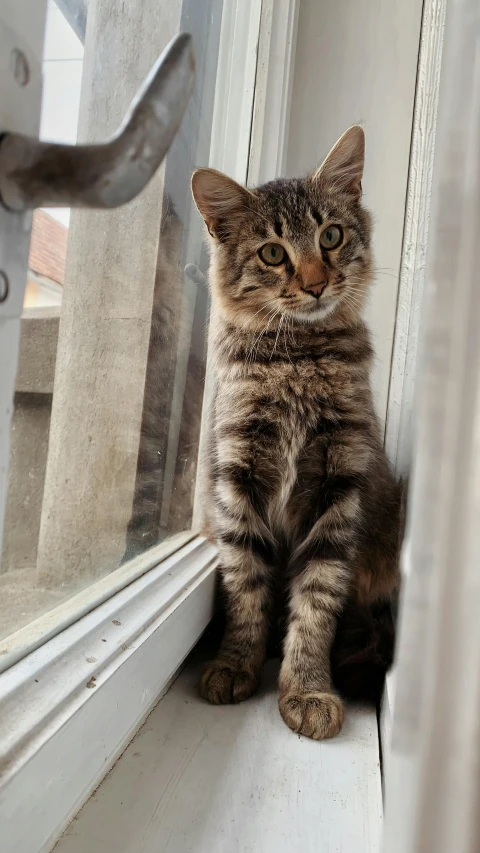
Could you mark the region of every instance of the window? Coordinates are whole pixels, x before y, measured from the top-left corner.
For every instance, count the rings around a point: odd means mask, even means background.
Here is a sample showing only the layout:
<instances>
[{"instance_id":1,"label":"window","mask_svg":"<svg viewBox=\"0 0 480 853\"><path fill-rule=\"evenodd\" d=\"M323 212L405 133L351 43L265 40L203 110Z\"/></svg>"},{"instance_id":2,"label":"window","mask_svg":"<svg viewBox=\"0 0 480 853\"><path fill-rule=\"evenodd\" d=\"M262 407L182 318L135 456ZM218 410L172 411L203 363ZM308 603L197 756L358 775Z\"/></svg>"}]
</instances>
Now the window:
<instances>
[{"instance_id":1,"label":"window","mask_svg":"<svg viewBox=\"0 0 480 853\"><path fill-rule=\"evenodd\" d=\"M48 0L43 60L42 64L43 78L43 91L40 138L72 144L76 143L80 103L84 48L82 41L63 14L62 7L57 5L54 0ZM34 211L27 283L24 302L25 308L56 306L61 303L64 282L68 231L70 213L67 209L54 208Z\"/></svg>"},{"instance_id":2,"label":"window","mask_svg":"<svg viewBox=\"0 0 480 853\"><path fill-rule=\"evenodd\" d=\"M245 179L252 111L256 40L237 54L230 38L243 19L232 2L183 0L147 8L138 0L123 8L122 15L111 17L106 3L100 5L87 27L85 49L55 4L50 0L43 69L45 81L41 135L72 142L76 135L76 110L79 103L78 141L102 141L116 130L137 88L171 37L182 30L192 33L196 58L196 86L180 130L161 168L143 194L125 207L114 211L74 211L40 210L35 212L12 425L8 491L0 572L0 616L3 659L43 633L46 613L49 626L64 619L63 603L69 602L70 619L95 603L98 581L110 575L112 591L127 581L152 565L152 555L166 555L192 536L206 366L209 299L205 276L207 265L201 223L190 198L190 173L196 165L224 166L227 147L231 173ZM247 79L247 98L241 88L229 103L229 122L225 120L225 92ZM259 3L253 4L246 21L258 39Z\"/></svg>"},{"instance_id":3,"label":"window","mask_svg":"<svg viewBox=\"0 0 480 853\"><path fill-rule=\"evenodd\" d=\"M70 217L62 305L31 304L24 310L12 432L5 539L23 522L24 544L33 547L35 558L23 567L24 584L15 601L22 570L18 562L1 560L0 622L6 625L0 647L0 718L2 769L0 781L0 813L6 817L9 851L51 850L84 799L94 790L167 687L212 617L216 548L195 534L198 453L202 442L203 396L208 397L209 374L205 359L208 306L201 224L190 200L189 174L194 165L212 164L240 181L265 179L278 172L288 119L289 78L295 42L296 2L278 5L266 0L134 0L119 7L115 0L89 0L79 121L79 142L104 140L118 127L133 96L168 40L182 29L192 32L197 64L196 90L174 144L150 186L127 207L113 212L73 211ZM0 518L5 494L6 434L15 376L21 301L15 306L0 306L0 360L9 368L0 372ZM4 0L0 22L0 38L4 19L32 61L34 84L45 0ZM3 67L0 76L13 103L0 98L0 120L8 130L37 133L35 87L24 87L23 100ZM27 232L28 216L8 214L0 205L0 238L13 232L18 244ZM263 150L265 105L278 106L266 164ZM63 10L87 8L83 0L57 0ZM41 423L41 440L27 440ZM10 602L3 594L10 583ZM278 86L277 98L267 97Z\"/></svg>"}]
</instances>

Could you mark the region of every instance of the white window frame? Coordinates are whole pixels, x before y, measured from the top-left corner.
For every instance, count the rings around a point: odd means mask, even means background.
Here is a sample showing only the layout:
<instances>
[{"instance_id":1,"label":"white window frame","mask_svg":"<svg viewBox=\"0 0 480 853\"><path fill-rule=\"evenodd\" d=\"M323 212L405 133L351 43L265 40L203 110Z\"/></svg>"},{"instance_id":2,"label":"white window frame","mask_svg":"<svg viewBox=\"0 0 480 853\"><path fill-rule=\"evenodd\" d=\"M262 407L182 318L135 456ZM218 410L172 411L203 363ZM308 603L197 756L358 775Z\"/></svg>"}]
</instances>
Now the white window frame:
<instances>
[{"instance_id":1,"label":"white window frame","mask_svg":"<svg viewBox=\"0 0 480 853\"><path fill-rule=\"evenodd\" d=\"M478 285L480 205L480 80L478 60L480 21L476 0L449 0L446 10L445 42L439 93L438 129L434 169L431 233L425 284L425 320L422 335L422 366L416 410L415 452L409 514L409 571L403 594L392 744L386 790L385 853L472 853L478 849L478 815L480 747L479 710L480 699L479 540L480 424L480 342L478 331L480 296Z\"/></svg>"},{"instance_id":2,"label":"white window frame","mask_svg":"<svg viewBox=\"0 0 480 853\"><path fill-rule=\"evenodd\" d=\"M0 778L0 833L3 853L48 853L75 814L103 778L170 683L184 659L209 622L213 609L216 548L200 536L186 533L147 552L20 632L4 650L3 662L9 666L0 675L0 752L3 768ZM228 82L215 108L212 144L222 144L215 152L215 165L239 180L262 181L278 175L283 169L299 0L226 0L221 25L229 30L230 42L221 46L218 72ZM0 386L1 402L13 399L14 370L8 388ZM245 63L233 64L231 44L241 57L249 56L243 79L240 72Z\"/></svg>"},{"instance_id":3,"label":"white window frame","mask_svg":"<svg viewBox=\"0 0 480 853\"><path fill-rule=\"evenodd\" d=\"M415 384L420 343L428 235L429 229L438 108L447 0L426 0L423 7L407 193L399 287L385 432L385 451L398 477L408 478L412 461L413 421ZM396 667L388 673L383 699L380 724L383 764L385 772L389 761L396 688ZM410 567L409 542L405 541L401 572L405 581Z\"/></svg>"},{"instance_id":4,"label":"white window frame","mask_svg":"<svg viewBox=\"0 0 480 853\"><path fill-rule=\"evenodd\" d=\"M421 328L423 296L430 214L439 91L447 0L426 0L423 8L413 123L400 277L389 389L385 435L386 452L398 475L408 476L411 460L412 436L412 419L417 360Z\"/></svg>"}]
</instances>

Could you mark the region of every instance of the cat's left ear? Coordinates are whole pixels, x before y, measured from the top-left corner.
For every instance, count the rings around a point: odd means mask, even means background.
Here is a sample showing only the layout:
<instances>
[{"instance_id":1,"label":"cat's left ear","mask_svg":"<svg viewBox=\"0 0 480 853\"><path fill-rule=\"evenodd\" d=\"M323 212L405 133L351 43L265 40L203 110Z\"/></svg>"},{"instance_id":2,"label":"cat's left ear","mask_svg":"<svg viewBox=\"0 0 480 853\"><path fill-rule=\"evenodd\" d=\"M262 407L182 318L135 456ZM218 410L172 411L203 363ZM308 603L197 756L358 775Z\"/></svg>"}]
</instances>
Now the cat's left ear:
<instances>
[{"instance_id":1,"label":"cat's left ear","mask_svg":"<svg viewBox=\"0 0 480 853\"><path fill-rule=\"evenodd\" d=\"M361 183L363 175L365 154L365 138L363 129L359 126L355 125L346 130L331 150L321 165L312 176L313 182L320 182L328 187L330 184L335 191L347 192L358 199L362 193L362 187Z\"/></svg>"}]
</instances>

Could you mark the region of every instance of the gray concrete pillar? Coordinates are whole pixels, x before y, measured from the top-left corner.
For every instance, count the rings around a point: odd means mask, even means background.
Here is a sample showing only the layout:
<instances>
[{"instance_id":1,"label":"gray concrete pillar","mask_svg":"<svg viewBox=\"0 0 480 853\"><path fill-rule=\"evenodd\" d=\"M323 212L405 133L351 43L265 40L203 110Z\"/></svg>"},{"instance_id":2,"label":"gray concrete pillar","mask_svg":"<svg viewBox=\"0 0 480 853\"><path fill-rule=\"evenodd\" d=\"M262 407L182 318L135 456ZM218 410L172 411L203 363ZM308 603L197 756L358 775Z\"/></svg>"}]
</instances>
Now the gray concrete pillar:
<instances>
[{"instance_id":1,"label":"gray concrete pillar","mask_svg":"<svg viewBox=\"0 0 480 853\"><path fill-rule=\"evenodd\" d=\"M61 316L49 446L38 552L38 574L44 584L56 584L81 575L87 583L117 567L125 550L127 524L131 516L135 484L163 200L163 172L162 168L143 194L125 207L111 212L81 211L72 212L67 257L66 281ZM115 0L89 0L80 118L79 140L102 140L116 129L139 85L170 38L179 30L182 0L169 0L168 4L157 0L120 4Z\"/></svg>"}]
</instances>

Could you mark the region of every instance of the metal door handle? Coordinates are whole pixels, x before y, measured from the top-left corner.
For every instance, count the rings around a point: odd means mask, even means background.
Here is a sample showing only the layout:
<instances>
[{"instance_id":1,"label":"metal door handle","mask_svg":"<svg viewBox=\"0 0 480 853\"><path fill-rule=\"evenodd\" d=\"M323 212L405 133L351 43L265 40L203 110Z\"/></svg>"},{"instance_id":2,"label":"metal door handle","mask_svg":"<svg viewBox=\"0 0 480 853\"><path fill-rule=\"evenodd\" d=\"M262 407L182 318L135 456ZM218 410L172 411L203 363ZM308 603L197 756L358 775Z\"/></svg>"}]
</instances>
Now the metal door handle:
<instances>
[{"instance_id":1,"label":"metal door handle","mask_svg":"<svg viewBox=\"0 0 480 853\"><path fill-rule=\"evenodd\" d=\"M70 207L113 208L128 202L142 190L153 176L168 150L183 117L194 84L194 58L190 34L182 33L171 41L142 85L118 131L104 144L73 146L44 142L16 133L5 132L0 137L0 200L9 210L17 212L36 207Z\"/></svg>"}]
</instances>

